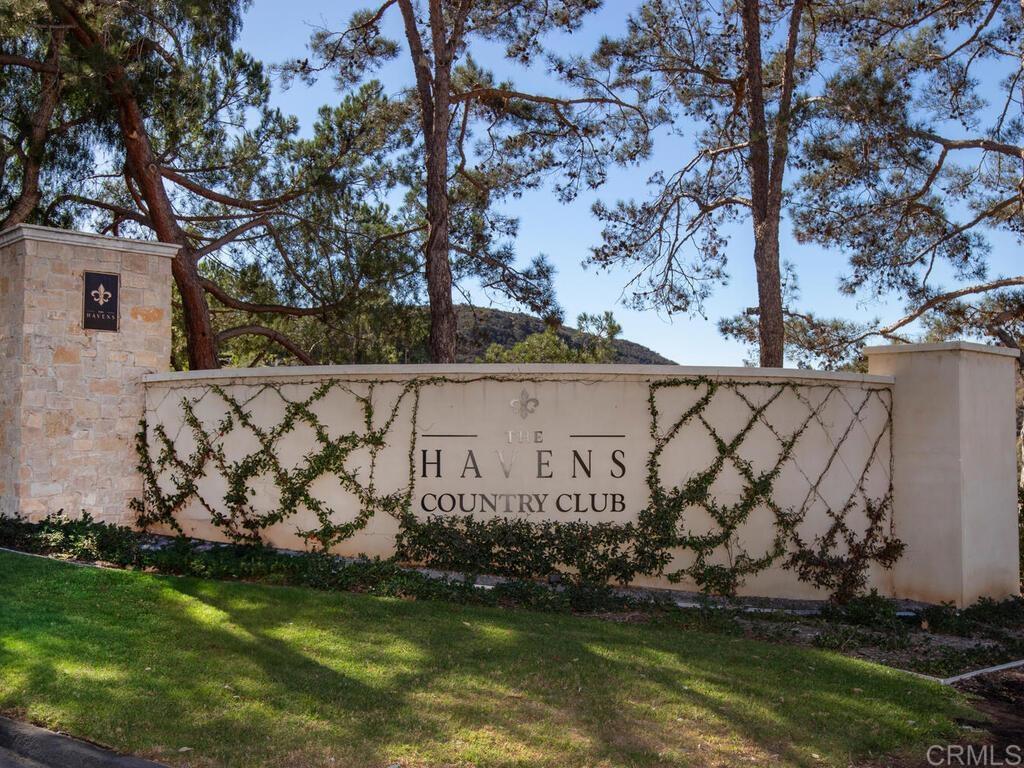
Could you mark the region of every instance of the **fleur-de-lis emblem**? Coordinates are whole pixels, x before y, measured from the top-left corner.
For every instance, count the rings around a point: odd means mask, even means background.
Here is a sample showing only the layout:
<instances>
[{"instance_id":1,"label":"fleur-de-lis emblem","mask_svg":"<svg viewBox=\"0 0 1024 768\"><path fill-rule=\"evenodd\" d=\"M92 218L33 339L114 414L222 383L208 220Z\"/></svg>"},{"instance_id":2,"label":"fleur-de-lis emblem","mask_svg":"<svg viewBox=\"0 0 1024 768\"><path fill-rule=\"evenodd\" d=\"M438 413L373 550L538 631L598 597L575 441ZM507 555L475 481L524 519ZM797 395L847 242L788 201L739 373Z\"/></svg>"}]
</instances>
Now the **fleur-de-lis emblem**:
<instances>
[{"instance_id":1,"label":"fleur-de-lis emblem","mask_svg":"<svg viewBox=\"0 0 1024 768\"><path fill-rule=\"evenodd\" d=\"M106 290L104 285L101 282L96 290L91 291L91 295L98 305L102 306L110 300L112 296L110 292Z\"/></svg>"},{"instance_id":2,"label":"fleur-de-lis emblem","mask_svg":"<svg viewBox=\"0 0 1024 768\"><path fill-rule=\"evenodd\" d=\"M519 398L511 401L510 405L514 411L518 412L518 414L522 419L526 419L528 415L534 413L539 404L539 400L535 397L531 397L527 390L523 388L519 395Z\"/></svg>"}]
</instances>

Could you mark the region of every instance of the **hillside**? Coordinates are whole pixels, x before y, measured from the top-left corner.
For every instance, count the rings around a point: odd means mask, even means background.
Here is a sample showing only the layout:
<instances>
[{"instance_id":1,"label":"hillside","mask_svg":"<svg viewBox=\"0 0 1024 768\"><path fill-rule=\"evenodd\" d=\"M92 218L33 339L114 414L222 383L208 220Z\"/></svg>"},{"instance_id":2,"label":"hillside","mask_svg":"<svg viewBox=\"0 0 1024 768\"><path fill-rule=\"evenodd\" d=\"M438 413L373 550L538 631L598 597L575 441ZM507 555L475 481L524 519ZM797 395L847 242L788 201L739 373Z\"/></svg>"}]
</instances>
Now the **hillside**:
<instances>
[{"instance_id":1,"label":"hillside","mask_svg":"<svg viewBox=\"0 0 1024 768\"><path fill-rule=\"evenodd\" d=\"M529 315L495 309L458 305L457 310L459 334L457 356L458 362L474 362L483 355L488 346L493 343L510 346L532 334L544 331L546 326L541 319ZM614 342L617 353L616 364L674 364L672 361L637 343L620 339ZM582 334L575 329L563 326L558 333L569 345L576 347L581 346Z\"/></svg>"}]
</instances>

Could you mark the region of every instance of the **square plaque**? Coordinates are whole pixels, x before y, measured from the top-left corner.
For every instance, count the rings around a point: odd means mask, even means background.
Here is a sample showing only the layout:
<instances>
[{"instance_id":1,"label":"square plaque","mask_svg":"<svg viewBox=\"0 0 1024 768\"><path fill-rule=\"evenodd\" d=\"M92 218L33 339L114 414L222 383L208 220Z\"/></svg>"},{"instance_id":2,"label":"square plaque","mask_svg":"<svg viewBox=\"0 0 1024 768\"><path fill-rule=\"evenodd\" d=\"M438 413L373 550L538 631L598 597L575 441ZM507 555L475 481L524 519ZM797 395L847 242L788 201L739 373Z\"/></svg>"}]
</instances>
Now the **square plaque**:
<instances>
[{"instance_id":1,"label":"square plaque","mask_svg":"<svg viewBox=\"0 0 1024 768\"><path fill-rule=\"evenodd\" d=\"M117 331L119 326L119 275L85 271L83 278L83 328L104 331Z\"/></svg>"}]
</instances>

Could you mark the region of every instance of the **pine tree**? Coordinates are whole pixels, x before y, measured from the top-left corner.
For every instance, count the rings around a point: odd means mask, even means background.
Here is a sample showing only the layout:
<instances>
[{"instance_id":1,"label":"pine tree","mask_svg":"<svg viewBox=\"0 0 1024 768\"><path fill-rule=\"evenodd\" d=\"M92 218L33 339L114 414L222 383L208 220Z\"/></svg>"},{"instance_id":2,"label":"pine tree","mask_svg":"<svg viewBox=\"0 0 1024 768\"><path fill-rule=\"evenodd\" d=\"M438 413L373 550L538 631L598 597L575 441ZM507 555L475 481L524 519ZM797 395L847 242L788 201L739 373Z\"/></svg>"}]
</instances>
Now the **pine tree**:
<instances>
[{"instance_id":1,"label":"pine tree","mask_svg":"<svg viewBox=\"0 0 1024 768\"><path fill-rule=\"evenodd\" d=\"M416 114L416 139L409 157L409 235L420 238L430 310L430 352L434 362L454 362L457 323L451 294L460 277L473 276L487 288L500 291L543 315L556 313L549 264L540 256L526 269L516 269L512 241L517 223L495 212L495 202L545 181L557 172L563 174L555 190L564 198L571 198L582 185L596 186L603 180L605 168L615 152L642 151L648 123L645 112L595 82L569 95L527 93L480 67L471 55L474 45L487 42L503 44L508 65L526 65L544 55L540 43L548 32L572 32L598 4L597 0L467 0L387 0L372 9L356 13L341 32L321 32L314 37L315 60L294 61L290 70L308 79L325 70L333 71L343 88L357 82L385 60L404 55L415 85L409 97ZM383 35L382 23L388 13L400 16L405 46Z\"/></svg>"},{"instance_id":2,"label":"pine tree","mask_svg":"<svg viewBox=\"0 0 1024 768\"><path fill-rule=\"evenodd\" d=\"M211 368L221 364L220 345L249 335L273 342L307 363L315 358L285 332L285 318L296 326L305 317L338 324L338 316L362 305L353 297L388 293L405 257L391 246L396 218L380 201L394 181L387 160L393 126L403 121L403 107L384 97L378 84L368 82L320 114L311 139L298 139L298 122L268 106L270 83L261 64L234 47L245 5L241 0L151 0L113 4L58 0L23 0L4 9L10 22L0 39L0 87L25 129L0 139L0 157L17 159L0 167L4 180L20 177L17 192L0 196L8 224L22 220L89 225L103 232L154 238L180 246L172 265L189 368ZM357 287L339 285L341 261L362 281ZM266 281L239 279L254 264Z\"/></svg>"}]
</instances>

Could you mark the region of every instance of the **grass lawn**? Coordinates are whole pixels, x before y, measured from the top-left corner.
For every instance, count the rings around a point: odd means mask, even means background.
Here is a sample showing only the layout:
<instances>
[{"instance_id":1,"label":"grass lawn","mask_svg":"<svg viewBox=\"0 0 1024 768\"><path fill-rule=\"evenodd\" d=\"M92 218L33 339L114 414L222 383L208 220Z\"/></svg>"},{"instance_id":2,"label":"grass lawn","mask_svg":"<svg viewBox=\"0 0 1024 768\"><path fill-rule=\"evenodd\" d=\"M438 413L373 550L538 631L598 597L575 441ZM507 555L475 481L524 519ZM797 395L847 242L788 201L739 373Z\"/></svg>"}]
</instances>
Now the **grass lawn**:
<instances>
[{"instance_id":1,"label":"grass lawn","mask_svg":"<svg viewBox=\"0 0 1024 768\"><path fill-rule=\"evenodd\" d=\"M957 734L951 718L964 711L952 691L901 673L830 653L694 632L665 624L624 624L574 616L482 608L85 568L0 551L0 711L178 766L468 766L584 766L845 765L897 749L923 755L923 746Z\"/></svg>"}]
</instances>

